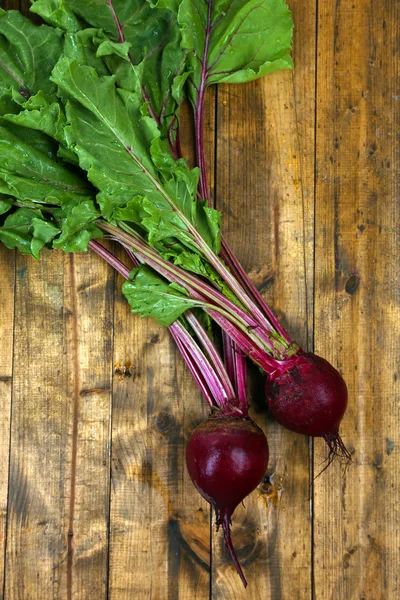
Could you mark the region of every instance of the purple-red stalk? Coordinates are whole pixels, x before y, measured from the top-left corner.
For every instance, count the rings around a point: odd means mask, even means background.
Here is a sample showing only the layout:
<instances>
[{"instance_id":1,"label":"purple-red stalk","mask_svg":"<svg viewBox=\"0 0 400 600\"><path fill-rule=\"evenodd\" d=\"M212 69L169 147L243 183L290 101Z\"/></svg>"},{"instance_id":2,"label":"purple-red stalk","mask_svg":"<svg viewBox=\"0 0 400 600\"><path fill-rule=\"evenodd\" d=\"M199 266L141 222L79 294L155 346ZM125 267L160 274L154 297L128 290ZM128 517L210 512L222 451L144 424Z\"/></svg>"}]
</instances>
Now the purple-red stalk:
<instances>
[{"instance_id":1,"label":"purple-red stalk","mask_svg":"<svg viewBox=\"0 0 400 600\"><path fill-rule=\"evenodd\" d=\"M198 319L192 311L188 310L185 314L186 320L192 328L215 370L227 398L235 398L235 393L230 376L226 369L217 349ZM135 266L139 266L141 263L137 257L129 248L124 248L127 254ZM110 260L114 260L121 274L121 268L125 269L123 275L127 280L129 277L129 271L127 276L126 271L127 267L117 259L111 255ZM103 251L103 257L107 256L104 249L101 245L93 240L93 249L99 253ZM170 329L173 336L178 345L182 345L181 337L177 335L173 327L174 323ZM243 406L242 396L236 395L241 401ZM189 365L191 372L193 370ZM191 356L191 361L194 359Z\"/></svg>"},{"instance_id":2,"label":"purple-red stalk","mask_svg":"<svg viewBox=\"0 0 400 600\"><path fill-rule=\"evenodd\" d=\"M182 285L188 292L191 297L199 301L210 314L218 312L241 331L244 335L252 341L253 346L263 350L261 357L269 352L274 356L279 356L275 340L271 340L269 332L265 332L256 320L247 312L232 302L221 293L210 285L177 266L164 259L142 238L131 229L129 234L124 230L104 222L97 222L99 227L125 246L131 248L140 259L160 273L168 280ZM276 371L276 359L273 363ZM260 363L261 368L265 366ZM243 351L247 353L244 347Z\"/></svg>"},{"instance_id":3,"label":"purple-red stalk","mask_svg":"<svg viewBox=\"0 0 400 600\"><path fill-rule=\"evenodd\" d=\"M300 347L292 341L249 278L229 247L225 239L221 239L221 255L224 267L220 270L210 256L206 256L210 262L251 314L266 331L274 332L285 345L285 349L281 355L281 361L271 360L275 363L264 369L268 379L266 388L268 405L271 412L280 423L288 428L303 434L323 437L329 446L328 466L335 456L339 456L350 462L350 456L341 439L338 430L347 405L347 390L346 385L338 371L325 360L311 353L304 353ZM210 19L212 0L208 5L208 19L205 31L205 49L199 86L193 108L196 130L196 152L197 164L200 169L199 188L199 195L210 202L209 190L207 186L203 123L205 91L208 84L208 78L213 65L207 67L209 40L212 28ZM260 365L259 357L255 358L238 337L226 329L223 335L225 361L229 375L234 382L236 394L243 397L244 389L242 385L239 392L240 377L238 373L243 373L245 366L237 351L236 345ZM229 268L231 280L226 276L225 265Z\"/></svg>"},{"instance_id":4,"label":"purple-red stalk","mask_svg":"<svg viewBox=\"0 0 400 600\"><path fill-rule=\"evenodd\" d=\"M116 26L118 34L118 42L122 43L125 42L125 39L123 31L123 27L120 22L116 14L113 4L112 0L107 0L106 4L109 8L110 10Z\"/></svg>"},{"instance_id":5,"label":"purple-red stalk","mask_svg":"<svg viewBox=\"0 0 400 600\"><path fill-rule=\"evenodd\" d=\"M293 342L284 328L282 327L277 318L267 304L258 290L249 278L247 274L233 253L226 240L222 237L221 242L221 251L220 255L235 277L242 285L246 291L258 305L259 309L265 314L272 325L282 338L286 341L289 346L293 344Z\"/></svg>"},{"instance_id":6,"label":"purple-red stalk","mask_svg":"<svg viewBox=\"0 0 400 600\"><path fill-rule=\"evenodd\" d=\"M208 357L204 354L186 328L177 320L169 328L178 348L211 409L210 417L196 428L189 440L186 453L187 468L194 484L200 493L215 508L217 529L222 526L226 545L236 569L245 587L247 582L235 552L230 533L231 518L236 507L262 480L268 465L268 445L264 434L248 416L248 407L246 395L239 399L241 406L237 406L235 393L218 352L196 316L189 311L185 316L190 326L202 345ZM92 239L88 246L118 271L125 279L129 279L129 268L97 241ZM142 261L129 249L128 254L137 267ZM242 363L233 357L232 363L240 373ZM239 374L238 380L246 380Z\"/></svg>"},{"instance_id":7,"label":"purple-red stalk","mask_svg":"<svg viewBox=\"0 0 400 600\"><path fill-rule=\"evenodd\" d=\"M222 334L225 367L230 379L234 384L235 394L242 406L246 406L248 404L247 397L247 378L246 357L239 347L227 333L223 329Z\"/></svg>"},{"instance_id":8,"label":"purple-red stalk","mask_svg":"<svg viewBox=\"0 0 400 600\"><path fill-rule=\"evenodd\" d=\"M200 343L207 355L216 372L218 375L221 382L224 386L226 395L230 398L235 398L235 393L231 381L232 381L221 358L217 349L202 325L193 312L189 310L185 314L186 320L192 328Z\"/></svg>"},{"instance_id":9,"label":"purple-red stalk","mask_svg":"<svg viewBox=\"0 0 400 600\"><path fill-rule=\"evenodd\" d=\"M234 390L216 349L211 340L196 317L189 312L187 320L200 340L211 361L205 355L192 337L179 321L174 322L169 328L172 335L182 353L183 357L211 408L222 407L226 406L229 402L234 400ZM130 272L129 268L97 241L92 239L89 243L89 248L95 252L101 257L126 279L129 279ZM137 267L140 263L135 254L128 250L129 256Z\"/></svg>"},{"instance_id":10,"label":"purple-red stalk","mask_svg":"<svg viewBox=\"0 0 400 600\"><path fill-rule=\"evenodd\" d=\"M263 368L269 377L268 385L270 409L279 421L287 427L303 433L310 430L310 414L319 415L323 403L326 411L334 416L322 432L310 435L321 435L328 443L331 454L341 453L347 456L337 430L347 404L347 389L338 372L328 362L331 372L324 368L324 360L314 355L304 353L289 337L249 279L224 240L222 244L221 260L204 241L192 224L182 214L180 215L199 250L234 293L245 309L241 315L237 307L228 306L226 299L217 298L215 292L198 285L186 275L172 270L170 266L164 265L147 251L144 257L146 263L156 268L169 280L179 282L224 329L237 345ZM207 25L205 29L205 43L199 87L195 86L197 96L194 106L197 163L200 168L199 194L209 200L204 151L204 99L210 73L213 66L207 67L211 30L212 0L208 5ZM236 391L241 390L240 397L244 397L243 382L237 380L239 372L243 381L244 367L243 359L232 346L232 369ZM295 415L299 419L297 387L302 384L301 407L305 407L303 427L292 421L287 409L296 406ZM123 28L119 22L111 1L106 2L110 8L119 34L119 41L124 41ZM177 210L172 201L151 174L147 173L155 186L170 204L173 210ZM169 134L171 152L176 157L178 153ZM322 392L322 398L312 392L314 386ZM137 163L139 159L133 155L131 148L125 147ZM257 322L254 326L247 321L252 318ZM161 120L154 114L157 124ZM344 393L338 393L344 385ZM312 426L313 431L319 431L317 427ZM304 379L299 378L300 371Z\"/></svg>"},{"instance_id":11,"label":"purple-red stalk","mask_svg":"<svg viewBox=\"0 0 400 600\"><path fill-rule=\"evenodd\" d=\"M192 375L200 390L212 410L214 405L214 401L210 390L207 384L199 370L197 365L194 359L193 359L185 346L178 336L174 336L173 332L171 332L175 340L176 344Z\"/></svg>"}]
</instances>

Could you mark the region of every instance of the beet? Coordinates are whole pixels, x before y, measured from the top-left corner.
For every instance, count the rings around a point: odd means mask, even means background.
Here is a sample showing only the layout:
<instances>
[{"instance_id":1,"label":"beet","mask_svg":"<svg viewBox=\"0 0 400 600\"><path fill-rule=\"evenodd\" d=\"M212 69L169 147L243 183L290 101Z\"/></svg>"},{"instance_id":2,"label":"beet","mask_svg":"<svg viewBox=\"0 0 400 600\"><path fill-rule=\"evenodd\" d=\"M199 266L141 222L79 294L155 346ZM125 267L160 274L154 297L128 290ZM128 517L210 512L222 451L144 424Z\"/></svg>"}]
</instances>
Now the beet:
<instances>
[{"instance_id":1,"label":"beet","mask_svg":"<svg viewBox=\"0 0 400 600\"><path fill-rule=\"evenodd\" d=\"M339 426L347 406L348 396L346 384L338 371L326 360L312 353L307 353L300 351L290 362L287 370L278 374L273 380L268 382L266 387L268 408L277 421L286 428L296 432L310 436L321 437L326 441L330 449L327 466L331 463L334 457L339 456L350 462L351 457L339 435Z\"/></svg>"},{"instance_id":2,"label":"beet","mask_svg":"<svg viewBox=\"0 0 400 600\"><path fill-rule=\"evenodd\" d=\"M231 517L236 507L249 493L253 491L262 480L268 465L268 446L266 438L262 430L248 417L226 417L221 412L211 416L194 430L187 446L186 455L186 461L189 474L199 493L215 508L217 529L222 526L226 544L238 573L245 587L247 583L233 548L230 533Z\"/></svg>"}]
</instances>

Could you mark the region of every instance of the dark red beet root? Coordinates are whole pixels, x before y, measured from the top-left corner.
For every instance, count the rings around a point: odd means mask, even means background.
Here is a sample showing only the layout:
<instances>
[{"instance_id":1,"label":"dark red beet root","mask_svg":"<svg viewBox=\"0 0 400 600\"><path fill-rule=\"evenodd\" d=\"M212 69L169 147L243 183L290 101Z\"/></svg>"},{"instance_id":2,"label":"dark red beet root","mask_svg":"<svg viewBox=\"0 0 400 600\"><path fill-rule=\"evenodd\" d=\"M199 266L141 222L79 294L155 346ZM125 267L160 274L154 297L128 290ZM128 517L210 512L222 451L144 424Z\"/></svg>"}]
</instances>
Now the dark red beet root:
<instances>
[{"instance_id":1,"label":"dark red beet root","mask_svg":"<svg viewBox=\"0 0 400 600\"><path fill-rule=\"evenodd\" d=\"M340 423L346 410L348 397L346 384L338 371L326 360L311 353L300 352L290 363L289 369L275 377L272 382L267 383L267 401L269 410L280 424L293 431L310 436L318 436L324 438L330 449L327 467L335 456L343 457L350 462L351 458L338 433Z\"/></svg>"},{"instance_id":2,"label":"dark red beet root","mask_svg":"<svg viewBox=\"0 0 400 600\"><path fill-rule=\"evenodd\" d=\"M222 526L224 533L225 541L237 571L245 587L247 583L234 551L230 535L230 526L232 514L239 503L261 482L268 465L268 446L266 438L262 430L249 418L226 417L219 415L211 416L194 430L187 446L186 455L186 461L189 474L197 490L213 507L216 513L217 523L217 529Z\"/></svg>"}]
</instances>

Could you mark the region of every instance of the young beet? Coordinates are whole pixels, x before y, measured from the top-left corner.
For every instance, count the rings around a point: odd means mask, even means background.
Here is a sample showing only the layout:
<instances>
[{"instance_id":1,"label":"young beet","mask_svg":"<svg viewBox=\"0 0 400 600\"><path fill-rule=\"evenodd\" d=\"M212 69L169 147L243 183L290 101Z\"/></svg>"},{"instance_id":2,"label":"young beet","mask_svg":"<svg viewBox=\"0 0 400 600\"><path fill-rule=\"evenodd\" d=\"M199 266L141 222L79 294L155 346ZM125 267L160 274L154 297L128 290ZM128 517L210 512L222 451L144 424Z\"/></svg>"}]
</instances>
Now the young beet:
<instances>
[{"instance_id":1,"label":"young beet","mask_svg":"<svg viewBox=\"0 0 400 600\"><path fill-rule=\"evenodd\" d=\"M326 360L312 353L305 353L300 351L295 356L293 361L288 362L288 369L278 374L267 383L267 401L269 409L278 422L288 429L305 435L322 437L327 443L329 447L328 466L336 455L351 461L350 454L344 445L339 433L339 426L346 409L348 396L346 384L337 370Z\"/></svg>"},{"instance_id":2,"label":"young beet","mask_svg":"<svg viewBox=\"0 0 400 600\"><path fill-rule=\"evenodd\" d=\"M217 530L222 526L225 542L237 571L245 587L247 583L233 547L230 534L231 518L236 507L261 482L268 465L268 446L266 438L262 430L248 417L225 417L222 411L212 415L194 430L187 446L186 455L186 461L189 474L195 486L199 492L214 508L216 515Z\"/></svg>"}]
</instances>

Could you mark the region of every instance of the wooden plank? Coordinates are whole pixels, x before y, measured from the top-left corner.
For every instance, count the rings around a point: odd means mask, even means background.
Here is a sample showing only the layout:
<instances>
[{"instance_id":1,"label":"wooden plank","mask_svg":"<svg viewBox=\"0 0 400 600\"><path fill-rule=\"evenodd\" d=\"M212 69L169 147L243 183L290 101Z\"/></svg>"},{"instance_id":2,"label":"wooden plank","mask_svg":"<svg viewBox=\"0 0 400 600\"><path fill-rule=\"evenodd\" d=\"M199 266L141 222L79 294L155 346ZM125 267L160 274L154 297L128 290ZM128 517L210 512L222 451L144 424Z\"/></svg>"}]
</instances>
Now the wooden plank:
<instances>
[{"instance_id":1,"label":"wooden plank","mask_svg":"<svg viewBox=\"0 0 400 600\"><path fill-rule=\"evenodd\" d=\"M3 0L1 4L1 8L4 10L19 10L20 4L19 0Z\"/></svg>"},{"instance_id":2,"label":"wooden plank","mask_svg":"<svg viewBox=\"0 0 400 600\"><path fill-rule=\"evenodd\" d=\"M39 600L57 597L61 589L65 588L64 567L66 555L68 498L65 482L67 475L66 458L69 451L68 427L70 412L70 403L66 395L66 366L63 353L63 256L46 252L39 263L17 254L13 396L13 408L11 428L10 481L8 513L5 599L34 598Z\"/></svg>"},{"instance_id":3,"label":"wooden plank","mask_svg":"<svg viewBox=\"0 0 400 600\"><path fill-rule=\"evenodd\" d=\"M0 351L0 471L0 596L2 598L4 582L4 565L6 537L7 504L8 488L9 449L10 437L10 421L13 362L14 304L15 270L15 252L6 249L3 245L0 249L0 271L1 275L0 298L0 338L1 342Z\"/></svg>"},{"instance_id":4,"label":"wooden plank","mask_svg":"<svg viewBox=\"0 0 400 600\"><path fill-rule=\"evenodd\" d=\"M228 241L255 283L295 338L307 348L307 325L312 323L312 316L309 312L312 305L312 281L313 175L314 118L313 113L315 22L315 7L313 2L293 3L295 21L299 17L298 35L294 47L294 62L299 64L299 73L282 72L247 85L237 86L221 86L218 91L217 204L224 214L223 224ZM267 432L271 455L268 473L283 477L282 505L267 508L262 487L245 501L246 509L238 507L233 520L233 539L249 581L248 589L244 591L226 553L221 535L213 539L213 598L270 598L275 600L311 597L311 529L309 505L309 445L307 439L284 430L267 418L261 379L253 400L253 414L256 420ZM308 48L305 52L303 36L307 37Z\"/></svg>"},{"instance_id":5,"label":"wooden plank","mask_svg":"<svg viewBox=\"0 0 400 600\"><path fill-rule=\"evenodd\" d=\"M189 436L198 423L208 415L208 409L167 331L149 319L142 320L130 314L126 301L119 290L123 281L119 279L116 290L114 353L115 364L133 364L134 374L129 378L114 378L110 553L109 600L121 600L139 597L157 600L161 598L188 600L205 600L209 598L210 564L210 507L196 492L186 470L185 461L185 448ZM194 165L193 131L190 125L191 109L187 104L182 111L181 141L184 155ZM205 144L210 157L214 155L215 91L211 91L205 109ZM211 160L208 173L211 195L214 187L214 168ZM127 262L126 255L120 254L121 260Z\"/></svg>"},{"instance_id":6,"label":"wooden plank","mask_svg":"<svg viewBox=\"0 0 400 600\"><path fill-rule=\"evenodd\" d=\"M65 418L63 405L56 406L54 417L61 430L50 431L51 426L40 423L34 433L24 427L22 444L15 444L17 465L13 463L11 475L17 471L15 484L20 482L19 468L28 472L27 485L40 485L42 477L54 492L45 519L49 523L36 525L37 530L23 537L21 553L17 558L9 553L11 581L8 585L9 594L19 594L21 589L31 590L44 583L40 591L45 598L48 587L60 585L55 575L51 584L46 580L49 569L58 570L63 581L58 597L104 597L106 593L108 551L109 477L109 421L111 396L112 352L113 280L111 270L95 257L83 255L65 258L66 279L64 303L65 330L60 332L60 322L52 323L49 332L55 345L45 343L38 346L42 352L25 353L25 360L29 361L28 370L32 370L38 389L56 389L60 400L70 400ZM24 345L32 346L31 336L38 336L38 343L43 339L40 334L41 320L46 318L49 302L45 296L38 316L28 314L32 306L29 302L30 288L22 288L19 307L26 308L25 319L30 325L29 336L25 335L23 319L16 354L24 354ZM54 252L45 271L36 271L29 261L23 263L21 274L28 266L33 273L31 285L37 295L47 292L48 275L54 275L56 282L63 264L59 256L53 269ZM30 382L23 367L19 372L17 404L24 400L24 406L16 406L16 428L20 428L27 415L35 409L37 400L33 398L26 402L25 395ZM63 540L62 552L66 552L66 557L41 545L34 540L46 525ZM46 372L36 377L42 363L55 364L62 354L64 343L64 377L53 382L48 381ZM6 2L6 9L16 8L32 18L29 12L30 2L23 0L19 2ZM42 450L46 460L38 471L28 465L28 461ZM23 516L29 522L38 517L35 506ZM10 535L20 539L21 530L15 531L11 520ZM20 501L20 490L13 489L14 500ZM36 566L37 571L24 568L29 562ZM24 578L19 582L19 569L24 570ZM7 467L7 461L3 460L1 474ZM1 426L6 427L7 420L5 416ZM25 456L25 442L30 448ZM7 489L4 484L1 488L4 495ZM56 292L62 295L62 286ZM43 563L39 562L41 556L45 556ZM26 495L22 489L22 501Z\"/></svg>"},{"instance_id":7,"label":"wooden plank","mask_svg":"<svg viewBox=\"0 0 400 600\"><path fill-rule=\"evenodd\" d=\"M309 351L313 349L314 303L314 212L315 168L315 94L316 72L316 22L317 18L316 9L317 4L314 0L288 1L295 23L292 55L294 61L293 80L293 106L295 113L294 117L296 130L292 135L296 136L299 150L296 156L299 163L300 180L294 180L293 184L300 187L304 209L302 222L303 230L305 285L306 285L305 296L307 321L300 334L302 341ZM304 338L304 328L306 333Z\"/></svg>"},{"instance_id":8,"label":"wooden plank","mask_svg":"<svg viewBox=\"0 0 400 600\"><path fill-rule=\"evenodd\" d=\"M15 598L88 598L92 593L99 599L106 597L106 579L108 544L109 423L111 379L112 280L109 284L110 270L98 258L90 255L66 256L59 252L45 252L39 262L21 256L17 256L16 312L17 316L14 352L13 405L11 432L10 482L6 566L6 598Z\"/></svg>"},{"instance_id":9,"label":"wooden plank","mask_svg":"<svg viewBox=\"0 0 400 600\"><path fill-rule=\"evenodd\" d=\"M112 383L112 351L114 278L112 269L93 253L89 253L67 256L65 262L65 285L64 304L66 352L68 369L67 394L71 404L69 426L70 452L67 457L68 469L65 485L69 497L68 516L68 538L66 594L68 598L107 598L108 538L111 428L110 423Z\"/></svg>"},{"instance_id":10,"label":"wooden plank","mask_svg":"<svg viewBox=\"0 0 400 600\"><path fill-rule=\"evenodd\" d=\"M315 498L315 597L319 600L335 598L397 599L400 595L398 562L400 542L399 403L399 314L400 292L398 268L399 241L399 143L399 96L398 57L400 33L400 4L374 2L340 3L332 1L319 4L317 109L316 267L315 325L316 350L341 370L349 387L349 407L341 428L343 440L353 452L353 462L344 476L339 466L333 467L317 480ZM322 443L317 443L316 466L327 453Z\"/></svg>"},{"instance_id":11,"label":"wooden plank","mask_svg":"<svg viewBox=\"0 0 400 600\"><path fill-rule=\"evenodd\" d=\"M111 517L109 600L122 600L136 598L200 599L209 598L209 559L210 545L207 503L197 494L186 472L184 457L185 440L207 411L186 367L177 355L168 331L149 319L140 319L130 314L125 298L121 295L119 280L116 293L114 351L115 362L133 364L133 376L122 379L114 377L113 408Z\"/></svg>"}]
</instances>

